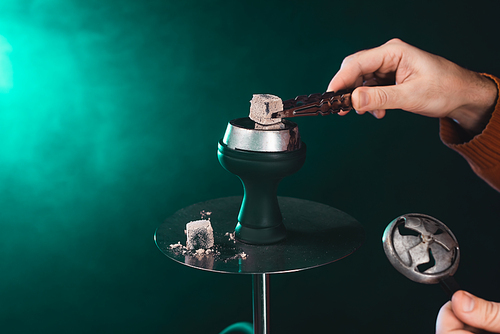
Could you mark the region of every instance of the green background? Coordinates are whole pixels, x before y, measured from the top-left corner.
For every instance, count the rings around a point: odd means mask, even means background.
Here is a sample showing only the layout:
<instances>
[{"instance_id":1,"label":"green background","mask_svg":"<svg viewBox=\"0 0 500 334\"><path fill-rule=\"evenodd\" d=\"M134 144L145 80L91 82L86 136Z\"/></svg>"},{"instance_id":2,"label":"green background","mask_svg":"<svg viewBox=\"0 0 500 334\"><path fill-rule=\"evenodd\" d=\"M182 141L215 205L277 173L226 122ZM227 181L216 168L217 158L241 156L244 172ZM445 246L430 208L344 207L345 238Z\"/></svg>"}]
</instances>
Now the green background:
<instances>
[{"instance_id":1,"label":"green background","mask_svg":"<svg viewBox=\"0 0 500 334\"><path fill-rule=\"evenodd\" d=\"M0 325L2 333L216 333L235 321L251 321L251 277L202 272L179 265L163 256L154 245L153 233L166 217L192 203L243 193L239 180L219 166L215 150L229 120L247 115L252 93L271 93L286 99L302 94L323 92L345 56L397 37L430 52L438 54L473 70L500 75L498 36L499 1L264 1L0 0L0 32L12 46L13 89L0 94ZM437 313L446 298L437 286L425 286L409 281L393 269L382 250L381 237L386 224L399 215L412 212L431 214L446 223L455 233L461 244L462 260L456 276L464 288L487 299L500 300L499 194L474 175L463 158L440 143L437 120L392 110L382 121L365 114L297 119L303 139L308 145L308 159L300 172L282 181L279 194L321 202L338 208L357 218L365 226L367 239L360 251L338 263L304 272L271 276L273 333L432 333Z\"/></svg>"}]
</instances>

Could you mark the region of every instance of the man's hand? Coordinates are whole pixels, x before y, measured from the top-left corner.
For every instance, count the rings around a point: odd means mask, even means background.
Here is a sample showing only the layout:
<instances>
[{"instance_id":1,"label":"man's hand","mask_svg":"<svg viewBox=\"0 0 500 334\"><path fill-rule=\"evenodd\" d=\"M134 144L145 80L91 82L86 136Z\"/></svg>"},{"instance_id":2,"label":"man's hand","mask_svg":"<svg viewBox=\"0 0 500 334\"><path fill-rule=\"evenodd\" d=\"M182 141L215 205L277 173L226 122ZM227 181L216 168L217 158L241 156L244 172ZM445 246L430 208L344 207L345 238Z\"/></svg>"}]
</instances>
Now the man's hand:
<instances>
[{"instance_id":1,"label":"man's hand","mask_svg":"<svg viewBox=\"0 0 500 334\"><path fill-rule=\"evenodd\" d=\"M332 91L358 87L352 94L352 102L354 108L360 115L368 111L378 118L384 117L387 109L403 109L407 111L430 117L449 117L453 119L471 134L476 134L482 131L496 102L497 94L497 88L494 82L478 73L467 70L443 58L418 49L398 39L394 39L377 48L361 51L345 58L338 72L331 81L327 90ZM340 115L344 115L348 112L341 112Z\"/></svg>"},{"instance_id":2,"label":"man's hand","mask_svg":"<svg viewBox=\"0 0 500 334\"><path fill-rule=\"evenodd\" d=\"M500 303L490 302L474 296L464 291L457 291L453 296L451 301L443 305L438 315L436 326L436 334L470 334L470 331L464 329L464 323L473 327L486 330L491 333L500 333Z\"/></svg>"}]
</instances>

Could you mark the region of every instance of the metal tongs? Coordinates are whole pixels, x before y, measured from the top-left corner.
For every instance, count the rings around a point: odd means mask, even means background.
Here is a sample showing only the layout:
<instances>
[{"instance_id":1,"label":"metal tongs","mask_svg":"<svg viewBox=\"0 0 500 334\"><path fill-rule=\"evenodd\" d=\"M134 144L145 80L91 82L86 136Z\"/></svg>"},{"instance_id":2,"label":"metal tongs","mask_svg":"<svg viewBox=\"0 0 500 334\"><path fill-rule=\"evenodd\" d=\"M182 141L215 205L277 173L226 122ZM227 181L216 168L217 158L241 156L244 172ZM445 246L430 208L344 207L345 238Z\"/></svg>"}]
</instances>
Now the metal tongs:
<instances>
[{"instance_id":1,"label":"metal tongs","mask_svg":"<svg viewBox=\"0 0 500 334\"><path fill-rule=\"evenodd\" d=\"M271 114L271 118L283 118L303 116L326 115L340 112L341 111L348 111L352 109L351 96L352 90L342 90L344 91L330 92L326 92L322 94L318 93L307 95L301 95L296 97L296 98L283 101L283 111Z\"/></svg>"},{"instance_id":2,"label":"metal tongs","mask_svg":"<svg viewBox=\"0 0 500 334\"><path fill-rule=\"evenodd\" d=\"M351 96L352 90L341 90L343 91L319 93L314 94L297 96L296 98L283 101L277 96L266 94L261 94L255 95L251 102L252 104L249 117L257 123L263 126L268 126L280 123L282 118L305 116L323 115L322 116L352 109Z\"/></svg>"}]
</instances>

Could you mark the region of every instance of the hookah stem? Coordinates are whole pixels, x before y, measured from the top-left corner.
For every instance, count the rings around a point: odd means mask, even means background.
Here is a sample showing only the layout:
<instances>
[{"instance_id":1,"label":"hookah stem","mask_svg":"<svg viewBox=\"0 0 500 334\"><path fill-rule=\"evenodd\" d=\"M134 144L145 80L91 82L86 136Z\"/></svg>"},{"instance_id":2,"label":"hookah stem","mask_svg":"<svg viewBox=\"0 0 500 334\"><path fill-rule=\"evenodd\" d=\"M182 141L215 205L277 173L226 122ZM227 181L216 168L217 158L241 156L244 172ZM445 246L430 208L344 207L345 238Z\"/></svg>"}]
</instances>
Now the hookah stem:
<instances>
[{"instance_id":1,"label":"hookah stem","mask_svg":"<svg viewBox=\"0 0 500 334\"><path fill-rule=\"evenodd\" d=\"M270 296L269 285L270 279L269 274L264 273L264 274L252 274L253 286L253 318L254 334L270 334L270 321L269 317L270 313L269 302Z\"/></svg>"}]
</instances>

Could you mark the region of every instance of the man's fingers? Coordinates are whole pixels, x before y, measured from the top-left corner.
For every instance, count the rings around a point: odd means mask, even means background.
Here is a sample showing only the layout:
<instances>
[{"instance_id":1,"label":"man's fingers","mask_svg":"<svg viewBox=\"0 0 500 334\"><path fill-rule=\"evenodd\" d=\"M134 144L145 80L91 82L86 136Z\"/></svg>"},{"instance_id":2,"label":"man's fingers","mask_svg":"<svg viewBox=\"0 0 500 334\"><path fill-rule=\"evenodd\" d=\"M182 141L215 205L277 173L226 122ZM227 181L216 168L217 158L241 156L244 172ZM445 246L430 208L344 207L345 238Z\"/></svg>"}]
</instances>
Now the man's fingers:
<instances>
[{"instance_id":1,"label":"man's fingers","mask_svg":"<svg viewBox=\"0 0 500 334\"><path fill-rule=\"evenodd\" d=\"M406 88L404 85L392 86L362 87L355 89L351 97L353 108L361 114L367 111L394 109L405 109L412 100L412 98L406 94ZM380 115L380 119L383 115L380 111Z\"/></svg>"},{"instance_id":2,"label":"man's fingers","mask_svg":"<svg viewBox=\"0 0 500 334\"><path fill-rule=\"evenodd\" d=\"M463 291L457 291L452 298L452 309L454 314L463 322L478 328L484 329L490 332L499 333L500 331L500 304L482 299Z\"/></svg>"},{"instance_id":3,"label":"man's fingers","mask_svg":"<svg viewBox=\"0 0 500 334\"><path fill-rule=\"evenodd\" d=\"M336 91L357 86L356 82L365 75L371 74L376 72L385 73L396 72L403 54L402 47L409 45L398 39L393 39L379 47L367 50L361 51L345 58L340 69L330 82L327 91Z\"/></svg>"},{"instance_id":4,"label":"man's fingers","mask_svg":"<svg viewBox=\"0 0 500 334\"><path fill-rule=\"evenodd\" d=\"M436 323L436 334L470 334L470 332L463 330L464 326L463 322L458 319L453 312L451 302L451 300L441 307L438 315Z\"/></svg>"},{"instance_id":5,"label":"man's fingers","mask_svg":"<svg viewBox=\"0 0 500 334\"><path fill-rule=\"evenodd\" d=\"M381 109L376 109L378 110L373 110L367 111L372 114L375 118L380 119L384 117L385 117L386 111L387 110ZM338 112L338 115L343 116L349 113L351 111L347 110L349 111L342 111ZM356 111L357 113L361 115L365 113L366 112L362 112Z\"/></svg>"}]
</instances>

